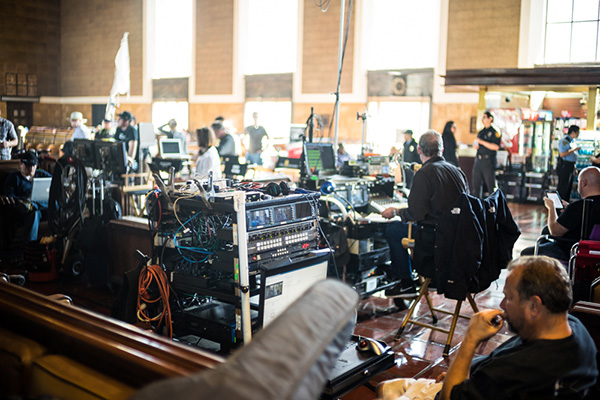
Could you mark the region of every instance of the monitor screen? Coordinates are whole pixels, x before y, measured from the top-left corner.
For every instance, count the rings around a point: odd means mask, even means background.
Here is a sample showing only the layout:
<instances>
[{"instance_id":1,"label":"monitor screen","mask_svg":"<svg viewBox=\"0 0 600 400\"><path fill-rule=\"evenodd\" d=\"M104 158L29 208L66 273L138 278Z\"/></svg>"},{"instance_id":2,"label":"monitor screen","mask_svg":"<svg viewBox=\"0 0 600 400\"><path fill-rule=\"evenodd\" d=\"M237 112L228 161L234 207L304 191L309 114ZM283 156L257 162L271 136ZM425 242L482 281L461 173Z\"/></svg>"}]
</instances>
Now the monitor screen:
<instances>
[{"instance_id":1,"label":"monitor screen","mask_svg":"<svg viewBox=\"0 0 600 400\"><path fill-rule=\"evenodd\" d=\"M96 169L106 170L118 174L125 174L127 171L127 160L126 143L121 141L112 142L95 141L95 149Z\"/></svg>"},{"instance_id":2,"label":"monitor screen","mask_svg":"<svg viewBox=\"0 0 600 400\"><path fill-rule=\"evenodd\" d=\"M164 139L160 141L160 147L161 155L163 155L163 157L167 155L181 155L180 144L181 143L179 139Z\"/></svg>"},{"instance_id":3,"label":"monitor screen","mask_svg":"<svg viewBox=\"0 0 600 400\"><path fill-rule=\"evenodd\" d=\"M95 157L95 152L94 141L89 140L85 139L75 139L73 142L73 150L71 156L72 156L78 159L87 167L95 168L96 164Z\"/></svg>"},{"instance_id":4,"label":"monitor screen","mask_svg":"<svg viewBox=\"0 0 600 400\"><path fill-rule=\"evenodd\" d=\"M331 143L305 143L305 156L306 166L309 174L317 174L320 172L335 172L335 160L333 146Z\"/></svg>"}]
</instances>

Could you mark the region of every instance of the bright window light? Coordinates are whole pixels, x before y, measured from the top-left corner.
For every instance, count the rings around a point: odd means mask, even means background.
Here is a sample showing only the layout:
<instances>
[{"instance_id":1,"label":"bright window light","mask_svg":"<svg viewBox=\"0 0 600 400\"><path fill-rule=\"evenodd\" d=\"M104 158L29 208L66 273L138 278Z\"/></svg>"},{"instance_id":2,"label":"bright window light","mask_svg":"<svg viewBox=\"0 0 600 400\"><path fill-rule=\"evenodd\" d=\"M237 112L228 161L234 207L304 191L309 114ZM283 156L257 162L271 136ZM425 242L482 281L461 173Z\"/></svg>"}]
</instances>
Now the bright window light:
<instances>
[{"instance_id":1,"label":"bright window light","mask_svg":"<svg viewBox=\"0 0 600 400\"><path fill-rule=\"evenodd\" d=\"M152 79L186 77L191 76L193 50L192 45L193 5L192 0L155 0L154 37L154 54Z\"/></svg>"},{"instance_id":2,"label":"bright window light","mask_svg":"<svg viewBox=\"0 0 600 400\"><path fill-rule=\"evenodd\" d=\"M249 101L245 103L244 120L244 127L240 130L242 133L246 126L254 125L253 113L258 112L258 124L264 126L271 140L277 142L286 143L289 141L292 105L290 101Z\"/></svg>"},{"instance_id":3,"label":"bright window light","mask_svg":"<svg viewBox=\"0 0 600 400\"><path fill-rule=\"evenodd\" d=\"M574 23L572 30L571 53L571 62L594 62L596 54L596 47L598 27L598 21L586 22Z\"/></svg>"},{"instance_id":4,"label":"bright window light","mask_svg":"<svg viewBox=\"0 0 600 400\"><path fill-rule=\"evenodd\" d=\"M413 137L418 141L422 133L429 129L430 105L429 101L402 101L384 102L369 102L368 107L369 115L367 133L367 143L374 143L374 151L380 154L389 154L389 151L392 146L401 147L404 140L403 132L410 128L414 133Z\"/></svg>"},{"instance_id":5,"label":"bright window light","mask_svg":"<svg viewBox=\"0 0 600 400\"><path fill-rule=\"evenodd\" d=\"M596 62L600 61L599 46L600 8L600 0L547 0L546 7L546 25L544 63L549 64L576 63Z\"/></svg>"},{"instance_id":6,"label":"bright window light","mask_svg":"<svg viewBox=\"0 0 600 400\"><path fill-rule=\"evenodd\" d=\"M155 129L164 124L168 123L170 119L175 119L177 123L177 131L188 130L189 126L189 107L187 102L154 102L152 106L152 122ZM168 127L164 129L168 129Z\"/></svg>"},{"instance_id":7,"label":"bright window light","mask_svg":"<svg viewBox=\"0 0 600 400\"><path fill-rule=\"evenodd\" d=\"M403 0L365 0L365 6L369 12L365 13L366 17L364 22L365 34L363 45L367 70L373 70L408 68L431 68L437 66L440 17L439 0L423 0L419 1Z\"/></svg>"},{"instance_id":8,"label":"bright window light","mask_svg":"<svg viewBox=\"0 0 600 400\"><path fill-rule=\"evenodd\" d=\"M295 72L296 66L298 15L298 5L297 0L242 0L247 2L247 14L240 17L248 19L240 26L245 26L247 30L245 37L247 43L241 51L244 52L242 71L245 75L273 73L284 73Z\"/></svg>"}]
</instances>

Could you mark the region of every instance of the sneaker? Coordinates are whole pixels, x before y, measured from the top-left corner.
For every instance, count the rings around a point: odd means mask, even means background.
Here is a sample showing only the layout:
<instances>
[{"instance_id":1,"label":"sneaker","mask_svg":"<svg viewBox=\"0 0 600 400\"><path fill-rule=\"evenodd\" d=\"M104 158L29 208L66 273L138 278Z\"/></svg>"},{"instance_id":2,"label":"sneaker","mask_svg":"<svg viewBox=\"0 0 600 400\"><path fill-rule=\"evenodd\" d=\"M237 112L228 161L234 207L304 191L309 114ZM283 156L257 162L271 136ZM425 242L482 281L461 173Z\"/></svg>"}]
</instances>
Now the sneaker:
<instances>
[{"instance_id":1,"label":"sneaker","mask_svg":"<svg viewBox=\"0 0 600 400\"><path fill-rule=\"evenodd\" d=\"M417 297L418 295L417 289L413 282L399 282L395 287L386 290L385 293L386 297L393 298L402 298L409 299Z\"/></svg>"}]
</instances>

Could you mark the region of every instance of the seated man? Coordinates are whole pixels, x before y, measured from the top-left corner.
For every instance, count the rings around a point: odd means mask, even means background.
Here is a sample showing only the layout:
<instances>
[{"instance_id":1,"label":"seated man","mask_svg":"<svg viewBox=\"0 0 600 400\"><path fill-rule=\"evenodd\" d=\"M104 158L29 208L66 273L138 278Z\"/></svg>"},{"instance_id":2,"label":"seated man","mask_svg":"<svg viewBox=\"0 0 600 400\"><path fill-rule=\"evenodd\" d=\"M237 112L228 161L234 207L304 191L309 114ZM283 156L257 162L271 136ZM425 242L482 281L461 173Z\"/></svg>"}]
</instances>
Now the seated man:
<instances>
[{"instance_id":1,"label":"seated man","mask_svg":"<svg viewBox=\"0 0 600 400\"><path fill-rule=\"evenodd\" d=\"M544 200L544 204L548 211L548 223L547 227L550 235L561 238L561 240L554 241L541 244L538 249L538 255L546 255L562 261L568 262L572 245L580 240L581 236L581 226L584 201L578 200L570 204L563 202L566 207L560 216L557 216L557 212L553 200L546 197ZM600 168L596 167L587 167L579 173L577 189L582 199L590 199L594 201L592 208L590 229L594 223L600 223ZM534 247L524 248L520 255L534 255Z\"/></svg>"},{"instance_id":2,"label":"seated man","mask_svg":"<svg viewBox=\"0 0 600 400\"><path fill-rule=\"evenodd\" d=\"M597 351L594 342L581 322L568 314L572 299L571 285L565 270L557 260L542 256L520 258L511 262L504 290L504 298L500 304L501 310L483 310L472 317L464 339L446 374L442 374L437 380L443 382L435 384L421 380L398 380L383 382L378 388L379 399L396 399L404 393L409 399L417 386L424 386L430 396L441 389L435 399L564 399L583 398L596 382L598 375L596 360ZM478 346L498 333L503 325L503 319L516 335L487 355L473 359Z\"/></svg>"},{"instance_id":3,"label":"seated man","mask_svg":"<svg viewBox=\"0 0 600 400\"><path fill-rule=\"evenodd\" d=\"M429 260L433 265L433 243L435 226L443 213L449 209L461 193L468 192L468 185L466 176L460 169L446 162L442 156L443 148L443 141L441 135L433 130L429 130L421 136L417 150L423 165L415 174L408 200L408 208L401 209L387 208L381 213L384 218L392 218L397 215L401 218L403 222L388 224L386 235L390 249L394 278L401 279L400 284L385 293L391 297L403 297L407 298L416 296L416 289L413 281L409 257L406 249L402 246L401 239L408 236L408 221L417 222L418 226L415 235L415 242L418 247L415 251L415 263L422 266Z\"/></svg>"},{"instance_id":4,"label":"seated man","mask_svg":"<svg viewBox=\"0 0 600 400\"><path fill-rule=\"evenodd\" d=\"M34 177L52 177L46 171L37 169L38 159L34 153L28 151L21 156L20 170L12 173L7 177L4 186L4 196L2 203L15 205L19 213L19 217L22 221L27 233L27 240L37 240L39 224L41 217L41 210L48 209L48 201L38 202L30 202Z\"/></svg>"}]
</instances>

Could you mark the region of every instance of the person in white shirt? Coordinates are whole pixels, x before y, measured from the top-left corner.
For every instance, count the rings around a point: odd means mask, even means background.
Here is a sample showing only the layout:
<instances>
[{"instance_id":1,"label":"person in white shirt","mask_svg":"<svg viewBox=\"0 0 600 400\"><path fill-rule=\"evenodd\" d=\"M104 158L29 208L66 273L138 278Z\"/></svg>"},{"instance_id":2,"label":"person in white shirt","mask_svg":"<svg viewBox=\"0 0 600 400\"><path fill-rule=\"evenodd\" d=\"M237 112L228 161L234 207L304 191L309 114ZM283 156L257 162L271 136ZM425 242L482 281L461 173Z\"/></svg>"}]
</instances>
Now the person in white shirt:
<instances>
[{"instance_id":1,"label":"person in white shirt","mask_svg":"<svg viewBox=\"0 0 600 400\"><path fill-rule=\"evenodd\" d=\"M79 139L91 139L90 130L85 126L85 122L87 122L87 119L84 119L81 112L76 111L71 113L70 119L71 125L74 130L70 140Z\"/></svg>"},{"instance_id":2,"label":"person in white shirt","mask_svg":"<svg viewBox=\"0 0 600 400\"><path fill-rule=\"evenodd\" d=\"M219 179L222 177L220 156L216 147L215 148L216 138L214 131L209 127L206 126L197 130L197 140L199 148L198 156L196 162L196 174L200 177L208 176L209 172L212 171L214 179Z\"/></svg>"}]
</instances>

